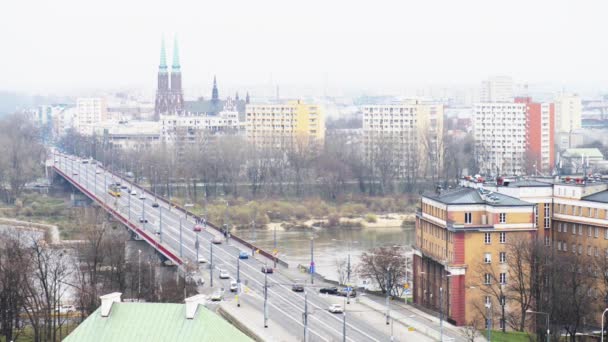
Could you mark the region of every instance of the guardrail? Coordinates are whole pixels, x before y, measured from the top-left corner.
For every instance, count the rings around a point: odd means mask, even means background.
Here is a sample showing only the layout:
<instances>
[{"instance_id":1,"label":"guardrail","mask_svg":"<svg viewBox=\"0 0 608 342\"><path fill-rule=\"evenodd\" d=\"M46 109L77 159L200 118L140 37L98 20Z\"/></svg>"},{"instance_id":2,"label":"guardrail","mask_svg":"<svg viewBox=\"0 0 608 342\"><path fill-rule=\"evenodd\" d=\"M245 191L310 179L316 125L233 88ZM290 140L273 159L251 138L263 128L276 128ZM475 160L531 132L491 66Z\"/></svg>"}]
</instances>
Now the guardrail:
<instances>
[{"instance_id":1,"label":"guardrail","mask_svg":"<svg viewBox=\"0 0 608 342\"><path fill-rule=\"evenodd\" d=\"M109 206L95 195L90 192L86 189L79 185L76 181L53 165L53 170L58 173L76 187L82 192L95 201L122 223L143 238L152 246L173 262L179 265L183 264L181 258L177 256L149 235L127 219L120 213Z\"/></svg>"},{"instance_id":2,"label":"guardrail","mask_svg":"<svg viewBox=\"0 0 608 342\"><path fill-rule=\"evenodd\" d=\"M253 250L258 251L262 255L272 260L276 260L277 264L281 265L289 269L289 264L285 261L275 256L271 253L255 245L236 235L231 233L231 238L240 243ZM202 217L197 215L185 208L162 197L156 195L143 187L136 184L128 181L130 183L138 187L149 195L154 197L172 207L177 209L181 211L185 214L197 219L202 220ZM104 170L119 178L124 181L127 181L122 176L108 169L103 166L99 166ZM212 223L206 220L206 225L214 229L218 232L222 233L222 231L219 227ZM69 158L77 161L79 160L68 157ZM54 164L52 168L55 168Z\"/></svg>"}]
</instances>

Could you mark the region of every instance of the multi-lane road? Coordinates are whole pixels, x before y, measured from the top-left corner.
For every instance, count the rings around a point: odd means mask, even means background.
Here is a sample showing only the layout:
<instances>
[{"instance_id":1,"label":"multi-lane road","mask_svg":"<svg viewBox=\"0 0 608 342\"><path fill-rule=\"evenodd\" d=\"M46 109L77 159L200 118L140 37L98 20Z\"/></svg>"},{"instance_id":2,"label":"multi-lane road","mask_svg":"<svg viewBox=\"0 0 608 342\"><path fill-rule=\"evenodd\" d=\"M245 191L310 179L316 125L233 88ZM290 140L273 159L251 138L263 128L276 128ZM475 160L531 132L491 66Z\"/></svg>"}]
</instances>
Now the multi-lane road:
<instances>
[{"instance_id":1,"label":"multi-lane road","mask_svg":"<svg viewBox=\"0 0 608 342\"><path fill-rule=\"evenodd\" d=\"M211 239L221 236L218 232L207 229L199 233L194 232L195 219L178 210L162 199L157 199L126 179L120 178L104 169L97 163L87 162L70 155L55 154L51 162L60 175L88 192L88 196L119 213L130 222L144 231L146 235L183 261L196 264L197 260L196 242L198 237L199 245L198 254L210 261ZM304 294L291 291L292 281L279 270L267 276L268 292L268 315L274 324L279 323L283 329L302 339L304 333L303 313L305 305ZM263 297L265 280L265 275L260 271L265 262L272 265L270 261L262 257L238 260L239 251L251 251L232 240L229 244L213 245L213 258L214 268L220 268L228 271L232 279L237 279L237 261L239 265L240 281L257 294ZM309 341L343 341L343 316L331 313L327 309L330 304L324 297L318 294L318 288L307 285L308 311L308 329ZM346 324L346 341L387 341L392 338L381 327L375 326L363 319L350 316ZM135 191L137 195L131 195L123 188L121 197L114 197L108 193L108 187L119 182L131 191ZM260 307L260 317L245 317L242 319L255 320L263 324L263 311ZM213 272L215 287L221 287L218 277L219 270ZM210 279L205 279L205 286L211 286ZM139 219L144 218L144 223Z\"/></svg>"}]
</instances>

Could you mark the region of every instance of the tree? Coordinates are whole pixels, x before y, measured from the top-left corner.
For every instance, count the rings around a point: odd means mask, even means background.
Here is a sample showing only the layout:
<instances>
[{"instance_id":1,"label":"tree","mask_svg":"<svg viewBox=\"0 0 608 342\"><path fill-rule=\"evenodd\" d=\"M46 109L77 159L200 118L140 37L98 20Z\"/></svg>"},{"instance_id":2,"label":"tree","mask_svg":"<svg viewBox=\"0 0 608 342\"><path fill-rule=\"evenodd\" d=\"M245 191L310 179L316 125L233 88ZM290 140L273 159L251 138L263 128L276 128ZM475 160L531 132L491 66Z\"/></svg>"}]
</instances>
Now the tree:
<instances>
[{"instance_id":1,"label":"tree","mask_svg":"<svg viewBox=\"0 0 608 342\"><path fill-rule=\"evenodd\" d=\"M403 288L404 281L406 276L406 265L407 261L404 251L399 246L385 246L378 247L362 253L359 263L357 267L357 272L360 278L365 279L371 279L377 283L383 293L389 292L390 296L398 296L400 288Z\"/></svg>"}]
</instances>

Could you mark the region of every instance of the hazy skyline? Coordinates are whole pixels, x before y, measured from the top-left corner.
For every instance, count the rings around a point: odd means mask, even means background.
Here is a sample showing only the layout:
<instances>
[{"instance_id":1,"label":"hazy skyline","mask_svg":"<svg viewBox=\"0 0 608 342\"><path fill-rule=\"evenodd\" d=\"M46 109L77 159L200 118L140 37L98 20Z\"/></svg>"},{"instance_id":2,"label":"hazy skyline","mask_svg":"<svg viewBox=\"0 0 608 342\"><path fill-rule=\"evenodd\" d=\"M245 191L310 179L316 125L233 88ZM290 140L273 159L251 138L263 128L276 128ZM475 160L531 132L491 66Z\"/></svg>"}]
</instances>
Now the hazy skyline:
<instances>
[{"instance_id":1,"label":"hazy skyline","mask_svg":"<svg viewBox=\"0 0 608 342\"><path fill-rule=\"evenodd\" d=\"M165 35L170 53L174 34L178 33L184 85L185 89L210 86L213 74L217 74L221 86L252 85L273 82L306 87L322 87L326 78L331 87L374 88L432 84L476 84L489 75L503 74L512 76L517 82L608 85L605 63L608 56L603 24L608 4L600 1L515 1L505 2L483 1L376 1L366 6L354 1L323 1L291 2L287 1L133 2L110 0L92 4L86 1L61 0L57 1L23 1L7 2L0 13L0 34L3 50L0 59L0 90L57 93L78 91L82 89L125 88L151 89L155 86L161 36Z\"/></svg>"}]
</instances>

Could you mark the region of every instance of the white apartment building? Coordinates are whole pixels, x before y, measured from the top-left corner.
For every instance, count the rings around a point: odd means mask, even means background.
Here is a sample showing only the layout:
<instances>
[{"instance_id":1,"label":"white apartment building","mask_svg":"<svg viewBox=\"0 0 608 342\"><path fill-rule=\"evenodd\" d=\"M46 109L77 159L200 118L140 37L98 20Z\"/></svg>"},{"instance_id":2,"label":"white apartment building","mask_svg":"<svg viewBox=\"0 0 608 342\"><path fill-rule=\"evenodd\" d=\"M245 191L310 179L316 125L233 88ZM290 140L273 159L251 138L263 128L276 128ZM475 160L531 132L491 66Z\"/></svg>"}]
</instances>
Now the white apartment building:
<instances>
[{"instance_id":1,"label":"white apartment building","mask_svg":"<svg viewBox=\"0 0 608 342\"><path fill-rule=\"evenodd\" d=\"M513 81L511 77L505 76L493 76L483 81L480 90L480 102L484 103L493 102L513 102Z\"/></svg>"},{"instance_id":2,"label":"white apartment building","mask_svg":"<svg viewBox=\"0 0 608 342\"><path fill-rule=\"evenodd\" d=\"M571 132L581 128L581 121L582 105L581 98L577 95L570 95L562 94L555 99L555 110L556 122L555 126L556 132Z\"/></svg>"},{"instance_id":3,"label":"white apartment building","mask_svg":"<svg viewBox=\"0 0 608 342\"><path fill-rule=\"evenodd\" d=\"M482 174L490 175L505 174L519 175L525 172L525 155L527 148L527 108L525 103L479 103L474 105L474 119L473 126L475 142L475 150L476 158Z\"/></svg>"},{"instance_id":4,"label":"white apartment building","mask_svg":"<svg viewBox=\"0 0 608 342\"><path fill-rule=\"evenodd\" d=\"M74 124L77 131L82 134L89 135L93 134L94 126L108 119L107 106L105 98L95 97L97 98L78 98L76 104L76 115Z\"/></svg>"},{"instance_id":5,"label":"white apartment building","mask_svg":"<svg viewBox=\"0 0 608 342\"><path fill-rule=\"evenodd\" d=\"M242 128L239 118L238 113L235 109L223 110L217 115L194 115L190 116L174 115L160 115L161 140L168 143L185 142L198 142L206 133L211 135L224 132L237 132Z\"/></svg>"},{"instance_id":6,"label":"white apartment building","mask_svg":"<svg viewBox=\"0 0 608 342\"><path fill-rule=\"evenodd\" d=\"M365 155L368 160L375 159L380 154L390 153L399 159L398 164L399 168L398 173L401 177L407 172L412 172L412 166L417 166L418 170L413 172L423 172L428 169L430 172L439 171L443 162L442 146L444 109L442 104L430 104L417 100L409 100L401 103L380 105L369 105L363 107L363 146Z\"/></svg>"}]
</instances>

